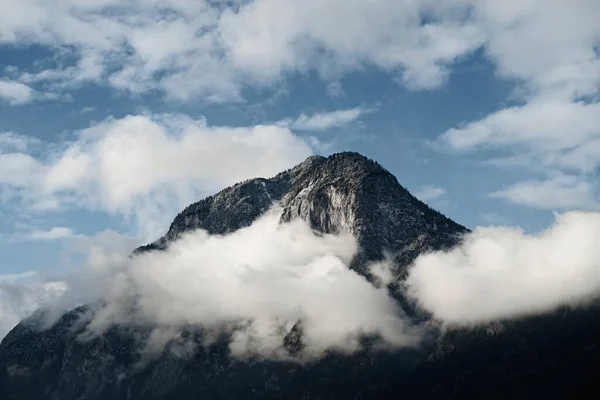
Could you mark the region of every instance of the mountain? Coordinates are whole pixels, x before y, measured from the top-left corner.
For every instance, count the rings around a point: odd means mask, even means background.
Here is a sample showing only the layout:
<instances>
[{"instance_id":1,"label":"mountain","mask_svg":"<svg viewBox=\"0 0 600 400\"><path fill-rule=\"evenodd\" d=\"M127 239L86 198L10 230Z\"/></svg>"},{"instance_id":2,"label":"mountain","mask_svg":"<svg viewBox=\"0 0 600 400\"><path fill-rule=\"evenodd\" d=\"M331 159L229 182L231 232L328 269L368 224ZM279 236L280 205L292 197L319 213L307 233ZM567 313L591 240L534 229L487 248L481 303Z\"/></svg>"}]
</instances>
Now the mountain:
<instances>
[{"instance_id":1,"label":"mountain","mask_svg":"<svg viewBox=\"0 0 600 400\"><path fill-rule=\"evenodd\" d=\"M329 352L322 359L304 364L283 361L239 360L229 356L227 335L221 336L211 346L198 346L191 357L178 357L173 350L178 344L171 342L159 357L141 365L136 342L149 333L145 329L115 326L100 337L85 341L77 339L87 323L85 317L91 306L84 306L67 313L48 329L40 329L41 316L35 315L16 326L0 344L0 397L8 399L131 399L230 398L281 399L462 398L582 398L589 393L599 393L595 380L600 358L600 316L597 306L574 310L564 309L545 315L508 322L498 322L475 328L442 332L429 323L430 334L421 347L384 351L365 342L362 350L350 356ZM404 297L401 289L407 266L420 254L427 251L447 249L457 244L468 230L418 200L399 184L395 177L377 163L356 153L341 153L326 157L314 156L297 166L270 179L257 178L240 183L187 207L175 219L163 237L134 251L133 257L146 252L161 252L184 233L201 228L212 234L226 234L248 226L276 203L281 210L281 223L301 217L318 233L353 232L361 248L350 267L371 280L365 265L391 255L397 279L388 287L399 303L415 321L427 320L427 315ZM287 334L282 344L292 355L301 349L302 325L297 323ZM191 326L184 333L186 339L201 343L204 332Z\"/></svg>"},{"instance_id":2,"label":"mountain","mask_svg":"<svg viewBox=\"0 0 600 400\"><path fill-rule=\"evenodd\" d=\"M456 244L459 238L467 229L442 215L417 199L401 186L393 175L376 162L356 153L344 152L327 157L313 156L297 166L270 179L252 179L221 191L217 194L189 206L176 216L167 233L155 242L137 249L135 253L164 249L184 233L201 228L212 234L226 234L248 226L277 202L282 209L281 223L298 218L308 221L314 230L324 233L339 233L348 229L357 239L361 250L352 266L359 272L365 274L364 267L367 261L382 260L385 251L394 255L400 265L407 265L419 253L427 250L447 248Z\"/></svg>"}]
</instances>

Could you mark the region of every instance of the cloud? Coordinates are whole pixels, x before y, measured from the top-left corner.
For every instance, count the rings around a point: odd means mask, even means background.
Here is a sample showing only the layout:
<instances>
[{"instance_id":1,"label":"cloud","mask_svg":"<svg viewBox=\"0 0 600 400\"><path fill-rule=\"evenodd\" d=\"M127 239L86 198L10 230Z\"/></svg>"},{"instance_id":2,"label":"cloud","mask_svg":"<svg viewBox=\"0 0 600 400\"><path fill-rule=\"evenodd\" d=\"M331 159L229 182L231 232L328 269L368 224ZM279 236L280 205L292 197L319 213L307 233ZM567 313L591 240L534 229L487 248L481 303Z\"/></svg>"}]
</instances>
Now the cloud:
<instances>
[{"instance_id":1,"label":"cloud","mask_svg":"<svg viewBox=\"0 0 600 400\"><path fill-rule=\"evenodd\" d=\"M579 172L592 172L600 163L600 148L597 144L600 140L600 103L572 102L563 100L557 101L542 98L530 101L526 105L503 109L480 120L471 122L460 128L453 128L445 132L440 139L453 149L461 151L483 149L506 149L524 153L528 164L542 164L547 167L566 168Z\"/></svg>"},{"instance_id":2,"label":"cloud","mask_svg":"<svg viewBox=\"0 0 600 400\"><path fill-rule=\"evenodd\" d=\"M419 188L413 195L423 201L432 201L438 199L446 194L446 190L442 188L427 185Z\"/></svg>"},{"instance_id":3,"label":"cloud","mask_svg":"<svg viewBox=\"0 0 600 400\"><path fill-rule=\"evenodd\" d=\"M0 341L16 324L40 308L45 311L46 322L50 325L66 312L76 307L98 301L106 292L115 267L125 265L129 256L136 247L143 243L139 239L110 230L104 230L92 236L76 235L70 236L64 247L61 266L62 272L56 272L54 276L42 276L39 272L31 271L15 274L0 275ZM30 240L30 234L12 234L10 240ZM61 232L57 229L42 232L42 240L50 240L49 236L57 236L48 232Z\"/></svg>"},{"instance_id":4,"label":"cloud","mask_svg":"<svg viewBox=\"0 0 600 400\"><path fill-rule=\"evenodd\" d=\"M243 87L268 87L295 73L316 72L329 84L350 73L372 68L391 73L408 89L429 90L445 84L454 63L479 49L497 66L498 75L521 83L526 93L543 93L556 97L588 96L596 92L600 77L596 47L600 30L594 18L599 10L596 0L577 0L567 3L555 0L542 4L531 1L525 2L498 3L492 0L452 0L441 5L433 0L413 1L378 0L372 3L359 0L258 0L220 4L209 1L134 0L125 3L115 0L104 0L82 3L71 0L44 2L26 0L6 5L0 18L0 43L22 46L37 44L51 49L54 55L41 67L33 65L17 76L23 85L42 84L64 90L90 81L139 94L159 90L170 98L183 101L195 98L216 102L241 101Z\"/></svg>"},{"instance_id":5,"label":"cloud","mask_svg":"<svg viewBox=\"0 0 600 400\"><path fill-rule=\"evenodd\" d=\"M40 92L23 83L6 79L0 79L0 99L5 101L12 106L16 106L25 104L40 100L46 100L69 99L69 96L62 95L50 92Z\"/></svg>"},{"instance_id":6,"label":"cloud","mask_svg":"<svg viewBox=\"0 0 600 400\"><path fill-rule=\"evenodd\" d=\"M16 275L0 275L0 340L15 326L24 318L27 317L41 306L50 303L53 299L61 296L67 288L63 282L40 282L36 273L32 272L27 272Z\"/></svg>"},{"instance_id":7,"label":"cloud","mask_svg":"<svg viewBox=\"0 0 600 400\"><path fill-rule=\"evenodd\" d=\"M223 187L249 178L273 175L302 161L312 153L311 147L285 127L260 125L249 127L222 127L208 126L205 120L196 120L180 115L136 115L118 119L110 118L76 134L74 140L59 145L45 158L37 158L27 153L14 153L0 154L0 190L11 191L11 195L20 197L30 209L47 212L64 207L80 207L133 217L145 225L139 233L153 238L165 229L173 215L185 206L200 197Z\"/></svg>"},{"instance_id":8,"label":"cloud","mask_svg":"<svg viewBox=\"0 0 600 400\"><path fill-rule=\"evenodd\" d=\"M573 2L550 1L543 4L534 1L510 2L481 1L471 2L475 24L486 30L485 54L495 65L498 76L516 85L512 101L520 104L498 110L482 118L448 130L439 137L439 143L446 148L459 152L474 151L492 153L493 164L502 167L518 167L534 170L559 171L566 175L578 175L577 180L582 181L593 179L594 172L600 164L600 104L597 97L600 92L600 54L597 49L600 42L600 28L593 16L600 12L600 3L592 0L580 0ZM537 205L538 201L520 201L524 205ZM585 203L596 196L586 194ZM516 184L518 190L525 190L524 184ZM511 201L516 196L503 196Z\"/></svg>"},{"instance_id":9,"label":"cloud","mask_svg":"<svg viewBox=\"0 0 600 400\"><path fill-rule=\"evenodd\" d=\"M484 31L468 19L468 6L459 2L441 7L433 1L403 2L383 0L368 4L360 0L335 0L324 2L313 0L259 0L216 5L209 1L136 0L125 3L115 0L105 0L82 3L70 0L45 2L25 0L6 6L0 18L0 43L22 46L37 44L52 49L54 58L28 68L17 77L22 83L29 85L43 84L58 90L66 90L86 82L105 84L137 94L159 89L170 98L183 101L198 97L210 101L239 101L244 86L270 86L289 73L316 71L327 81L335 80L343 74L372 66L396 74L407 87L415 89L431 89L445 83L451 63L484 44ZM425 16L431 17L428 24L420 23Z\"/></svg>"},{"instance_id":10,"label":"cloud","mask_svg":"<svg viewBox=\"0 0 600 400\"><path fill-rule=\"evenodd\" d=\"M559 209L596 209L600 208L600 201L597 195L595 186L591 183L576 176L570 176L560 175L549 179L541 181L531 180L518 183L496 192L489 195L492 197L506 199L512 203L529 206L534 208L554 210Z\"/></svg>"},{"instance_id":11,"label":"cloud","mask_svg":"<svg viewBox=\"0 0 600 400\"><path fill-rule=\"evenodd\" d=\"M23 152L40 143L39 139L27 136L21 135L16 134L12 132L2 132L0 135L0 154L6 153L17 152Z\"/></svg>"},{"instance_id":12,"label":"cloud","mask_svg":"<svg viewBox=\"0 0 600 400\"><path fill-rule=\"evenodd\" d=\"M23 83L6 80L0 80L0 100L4 100L11 105L19 105L27 103L33 100L35 91Z\"/></svg>"},{"instance_id":13,"label":"cloud","mask_svg":"<svg viewBox=\"0 0 600 400\"><path fill-rule=\"evenodd\" d=\"M342 1L257 0L243 5L237 12L226 9L219 23L220 32L230 51L232 63L252 76L256 80L267 80L288 71L315 69L324 77L333 77L368 66L372 66L391 71L400 71L401 79L408 87L418 89L431 89L443 83L447 75L447 67L459 57L481 46L483 38L482 31L464 19L463 7L441 6L428 1L420 2L401 2L382 0L375 3L366 3L360 0ZM421 24L421 16L435 14L430 24Z\"/></svg>"},{"instance_id":14,"label":"cloud","mask_svg":"<svg viewBox=\"0 0 600 400\"><path fill-rule=\"evenodd\" d=\"M435 317L452 325L472 324L536 314L551 311L561 306L584 304L600 294L600 248L596 245L600 234L600 213L569 212L558 216L554 226L538 235L527 235L522 230L513 228L478 228L466 237L463 244L447 252L437 252L419 256L410 270L406 283L409 291L422 307L431 312Z\"/></svg>"},{"instance_id":15,"label":"cloud","mask_svg":"<svg viewBox=\"0 0 600 400\"><path fill-rule=\"evenodd\" d=\"M352 109L339 110L328 112L322 112L311 115L302 114L295 120L288 119L277 122L276 125L284 127L289 127L290 129L304 131L324 131L329 129L342 127L356 121L356 120L369 111L358 107Z\"/></svg>"},{"instance_id":16,"label":"cloud","mask_svg":"<svg viewBox=\"0 0 600 400\"><path fill-rule=\"evenodd\" d=\"M72 237L74 235L73 231L69 228L65 227L54 227L49 230L45 231L33 231L25 237L29 240L42 240L46 241L53 240L68 238Z\"/></svg>"},{"instance_id":17,"label":"cloud","mask_svg":"<svg viewBox=\"0 0 600 400\"><path fill-rule=\"evenodd\" d=\"M49 309L62 309L81 303L96 305L86 335L101 334L112 325L146 327L153 330L144 352L161 352L166 341L179 338L182 331L190 326L203 328L210 333L229 332L232 336L229 348L236 357L257 356L278 359L291 357L283 347L283 338L300 321L304 349L299 357L306 359L318 358L328 349L350 353L358 349L362 335L378 335L386 347L415 346L419 338L418 331L404 320L404 314L385 288L376 287L363 277L348 267L357 250L356 240L350 235L316 235L304 221L298 220L284 224L279 224L279 214L273 210L248 227L224 236L211 236L201 230L187 234L172 244L167 251L146 253L131 258L119 251L108 254L100 247L89 253L88 268L66 279L67 288L61 297L46 304Z\"/></svg>"}]
</instances>

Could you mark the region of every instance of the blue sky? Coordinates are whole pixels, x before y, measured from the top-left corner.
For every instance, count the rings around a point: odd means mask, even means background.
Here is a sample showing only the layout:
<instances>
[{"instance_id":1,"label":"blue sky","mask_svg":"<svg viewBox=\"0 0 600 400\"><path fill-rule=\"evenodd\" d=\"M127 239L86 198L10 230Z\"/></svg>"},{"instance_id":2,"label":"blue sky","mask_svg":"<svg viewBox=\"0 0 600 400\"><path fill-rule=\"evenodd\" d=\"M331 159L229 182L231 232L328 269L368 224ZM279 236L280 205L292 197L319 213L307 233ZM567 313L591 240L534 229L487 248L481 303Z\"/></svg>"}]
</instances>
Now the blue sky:
<instances>
[{"instance_id":1,"label":"blue sky","mask_svg":"<svg viewBox=\"0 0 600 400\"><path fill-rule=\"evenodd\" d=\"M271 176L315 153L327 155L342 150L355 150L381 162L412 192L458 222L469 226L512 225L534 233L550 225L554 213L574 209L597 210L599 203L596 173L600 158L600 4L597 0L504 2L488 0L416 1L378 0L265 0L217 2L198 0L95 0L83 3L75 0L25 0L3 5L0 26L0 276L38 270L45 275L72 268L96 246L131 247L158 237L182 207L236 181L256 176Z\"/></svg>"}]
</instances>

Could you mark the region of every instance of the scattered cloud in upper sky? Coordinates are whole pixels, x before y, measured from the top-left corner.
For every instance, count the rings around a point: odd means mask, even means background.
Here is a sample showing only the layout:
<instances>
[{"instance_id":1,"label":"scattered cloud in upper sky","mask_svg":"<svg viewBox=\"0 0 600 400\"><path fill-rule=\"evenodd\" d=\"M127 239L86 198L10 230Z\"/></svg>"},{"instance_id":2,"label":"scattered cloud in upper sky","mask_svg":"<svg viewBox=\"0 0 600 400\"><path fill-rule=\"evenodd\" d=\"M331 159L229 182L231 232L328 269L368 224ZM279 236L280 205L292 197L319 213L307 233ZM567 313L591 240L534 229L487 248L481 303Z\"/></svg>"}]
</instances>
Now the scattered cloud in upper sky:
<instances>
[{"instance_id":1,"label":"scattered cloud in upper sky","mask_svg":"<svg viewBox=\"0 0 600 400\"><path fill-rule=\"evenodd\" d=\"M537 181L533 180L521 182L491 194L489 196L505 199L515 204L524 205L535 208L552 210L567 209L598 209L600 206L600 199L597 194L597 188L591 183L577 176L569 176L559 175L543 181Z\"/></svg>"},{"instance_id":2,"label":"scattered cloud in upper sky","mask_svg":"<svg viewBox=\"0 0 600 400\"><path fill-rule=\"evenodd\" d=\"M66 227L54 227L49 230L45 231L41 231L37 230L32 232L26 236L27 239L32 240L54 240L72 237L74 234L70 228Z\"/></svg>"},{"instance_id":3,"label":"scattered cloud in upper sky","mask_svg":"<svg viewBox=\"0 0 600 400\"><path fill-rule=\"evenodd\" d=\"M311 147L287 128L278 126L260 125L252 127L211 127L203 120L194 120L184 115L161 115L157 116L137 115L120 119L110 118L76 134L74 139L57 148L44 159L22 152L0 154L0 186L14 197L18 197L29 209L44 212L67 208L89 208L134 217L145 223L140 228L149 239L162 233L169 221L157 220L160 216L171 218L172 214L199 197L219 188L249 178L273 175L302 161L312 153ZM26 142L24 138L9 136L13 141Z\"/></svg>"}]
</instances>

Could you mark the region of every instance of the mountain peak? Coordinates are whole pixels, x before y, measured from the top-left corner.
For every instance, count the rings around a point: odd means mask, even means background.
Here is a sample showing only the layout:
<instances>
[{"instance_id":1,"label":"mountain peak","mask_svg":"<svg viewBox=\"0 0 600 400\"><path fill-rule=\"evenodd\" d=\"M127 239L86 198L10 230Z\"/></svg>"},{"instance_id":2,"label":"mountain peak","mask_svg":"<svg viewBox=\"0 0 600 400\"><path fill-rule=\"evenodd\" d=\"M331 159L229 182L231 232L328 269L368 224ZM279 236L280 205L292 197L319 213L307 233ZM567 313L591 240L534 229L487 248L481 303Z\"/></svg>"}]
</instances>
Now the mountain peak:
<instances>
[{"instance_id":1,"label":"mountain peak","mask_svg":"<svg viewBox=\"0 0 600 400\"><path fill-rule=\"evenodd\" d=\"M381 260L386 252L397 259L399 268L408 264L420 251L441 249L454 245L465 228L442 215L417 199L401 186L393 175L378 163L358 153L352 152L342 152L326 157L316 155L308 158L300 164L269 179L257 178L237 184L187 207L176 217L165 236L152 244L138 248L136 252L164 249L182 234L195 229L204 229L213 234L226 234L249 225L277 203L281 210L281 222L287 222L299 218L309 223L315 231L335 234L348 231L357 238L360 250L352 267L364 274L367 262Z\"/></svg>"}]
</instances>

